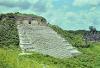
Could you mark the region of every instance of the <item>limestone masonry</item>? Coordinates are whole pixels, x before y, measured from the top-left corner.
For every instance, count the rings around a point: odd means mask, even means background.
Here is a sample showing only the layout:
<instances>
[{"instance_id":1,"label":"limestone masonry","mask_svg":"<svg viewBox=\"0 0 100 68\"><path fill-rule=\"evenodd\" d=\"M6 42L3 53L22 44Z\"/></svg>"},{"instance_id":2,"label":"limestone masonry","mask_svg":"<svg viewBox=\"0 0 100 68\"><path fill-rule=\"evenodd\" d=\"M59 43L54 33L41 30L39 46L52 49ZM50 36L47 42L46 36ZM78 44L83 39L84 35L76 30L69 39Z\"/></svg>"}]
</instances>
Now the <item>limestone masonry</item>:
<instances>
[{"instance_id":1,"label":"limestone masonry","mask_svg":"<svg viewBox=\"0 0 100 68\"><path fill-rule=\"evenodd\" d=\"M44 20L42 19L44 18L40 18L37 20L36 18L28 17L24 17L22 18L18 17L16 21L17 25L17 27L19 34L20 42L20 46L23 52L25 53L35 51L33 52L37 52L45 55L49 55L57 58L61 58L74 56L80 54L80 53L76 48L72 47L72 45L68 43L68 41L63 38L59 35L51 28L47 26L47 22Z\"/></svg>"}]
</instances>

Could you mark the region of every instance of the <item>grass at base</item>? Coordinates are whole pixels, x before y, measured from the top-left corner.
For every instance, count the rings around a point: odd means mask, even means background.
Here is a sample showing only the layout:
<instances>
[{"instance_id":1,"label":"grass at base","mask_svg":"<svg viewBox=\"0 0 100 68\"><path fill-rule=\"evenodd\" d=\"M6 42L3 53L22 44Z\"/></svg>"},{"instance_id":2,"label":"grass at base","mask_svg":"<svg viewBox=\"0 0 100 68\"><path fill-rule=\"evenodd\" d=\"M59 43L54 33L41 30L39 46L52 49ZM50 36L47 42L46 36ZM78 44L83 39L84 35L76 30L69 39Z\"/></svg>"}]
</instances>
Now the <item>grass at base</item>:
<instances>
[{"instance_id":1,"label":"grass at base","mask_svg":"<svg viewBox=\"0 0 100 68\"><path fill-rule=\"evenodd\" d=\"M33 58L33 59L29 57L32 57L32 55L30 56L31 55L25 56L19 56L19 54L21 51L17 48L13 49L7 48L0 48L0 68L44 68L42 67L51 68L58 68L52 65L49 65L42 63L42 61L39 62L35 60L37 58ZM39 56L39 54L33 53L33 55L38 56ZM41 56L42 56L42 55L41 54ZM38 57L38 59L39 59L39 58Z\"/></svg>"},{"instance_id":2,"label":"grass at base","mask_svg":"<svg viewBox=\"0 0 100 68\"><path fill-rule=\"evenodd\" d=\"M87 48L79 48L79 49L82 53L82 54L76 57L69 58L59 59L51 57L47 55L44 56L44 55L36 53L33 53L33 55L21 56L17 55L21 52L18 48L12 49L8 48L4 49L5 48L0 48L0 68L43 68L43 66L47 68L100 68L100 43L93 43L92 42L91 47Z\"/></svg>"}]
</instances>

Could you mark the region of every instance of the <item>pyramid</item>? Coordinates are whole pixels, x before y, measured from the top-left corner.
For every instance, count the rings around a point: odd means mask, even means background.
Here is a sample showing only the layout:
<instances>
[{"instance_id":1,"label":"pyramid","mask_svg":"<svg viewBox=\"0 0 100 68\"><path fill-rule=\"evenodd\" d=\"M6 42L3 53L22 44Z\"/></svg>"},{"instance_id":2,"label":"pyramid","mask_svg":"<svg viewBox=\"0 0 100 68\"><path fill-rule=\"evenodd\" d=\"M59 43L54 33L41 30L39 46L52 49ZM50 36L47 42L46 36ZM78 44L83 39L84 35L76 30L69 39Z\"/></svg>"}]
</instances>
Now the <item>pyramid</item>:
<instances>
[{"instance_id":1,"label":"pyramid","mask_svg":"<svg viewBox=\"0 0 100 68\"><path fill-rule=\"evenodd\" d=\"M30 24L29 22L26 18L25 20L21 21L21 24L20 21L17 20L17 28L19 33L20 45L20 46L22 50L22 52L26 53L29 52L36 52L40 53L44 55L48 55L56 58L63 58L75 56L80 54L81 53L66 40L63 38L56 32L51 28L46 25L48 24L38 24L41 23L36 20L32 20Z\"/></svg>"}]
</instances>

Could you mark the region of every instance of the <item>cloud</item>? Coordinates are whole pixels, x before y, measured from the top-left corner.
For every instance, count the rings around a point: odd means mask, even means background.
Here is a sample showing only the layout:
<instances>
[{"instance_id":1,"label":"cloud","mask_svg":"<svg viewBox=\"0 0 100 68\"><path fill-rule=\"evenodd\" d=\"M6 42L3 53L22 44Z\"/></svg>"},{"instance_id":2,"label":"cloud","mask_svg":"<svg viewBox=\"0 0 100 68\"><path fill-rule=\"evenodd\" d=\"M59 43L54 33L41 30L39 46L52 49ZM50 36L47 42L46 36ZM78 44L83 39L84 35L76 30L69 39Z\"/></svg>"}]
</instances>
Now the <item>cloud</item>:
<instances>
[{"instance_id":1,"label":"cloud","mask_svg":"<svg viewBox=\"0 0 100 68\"><path fill-rule=\"evenodd\" d=\"M46 3L42 1L37 1L33 6L33 10L34 10L38 12L45 12L46 10Z\"/></svg>"},{"instance_id":2,"label":"cloud","mask_svg":"<svg viewBox=\"0 0 100 68\"><path fill-rule=\"evenodd\" d=\"M0 6L3 6L11 8L15 8L16 7L24 9L28 9L31 5L28 1L17 1L13 2L13 1L6 0L6 2L3 0L0 1Z\"/></svg>"},{"instance_id":3,"label":"cloud","mask_svg":"<svg viewBox=\"0 0 100 68\"><path fill-rule=\"evenodd\" d=\"M83 6L88 5L95 6L100 5L100 0L75 0L73 3L74 6Z\"/></svg>"}]
</instances>

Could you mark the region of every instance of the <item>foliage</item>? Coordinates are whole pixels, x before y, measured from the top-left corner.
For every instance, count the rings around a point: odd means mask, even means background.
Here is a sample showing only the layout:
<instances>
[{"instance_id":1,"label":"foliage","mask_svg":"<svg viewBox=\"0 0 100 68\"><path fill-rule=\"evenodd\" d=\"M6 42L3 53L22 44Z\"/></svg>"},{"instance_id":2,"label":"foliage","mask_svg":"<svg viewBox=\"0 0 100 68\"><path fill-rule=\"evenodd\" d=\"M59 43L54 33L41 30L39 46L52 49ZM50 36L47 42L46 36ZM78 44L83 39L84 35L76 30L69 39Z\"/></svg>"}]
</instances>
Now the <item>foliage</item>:
<instances>
[{"instance_id":1,"label":"foliage","mask_svg":"<svg viewBox=\"0 0 100 68\"><path fill-rule=\"evenodd\" d=\"M0 47L9 46L12 44L15 44L13 45L18 46L19 40L18 35L17 28L16 24L14 20L1 20L0 23ZM2 46L3 45L5 46Z\"/></svg>"}]
</instances>

